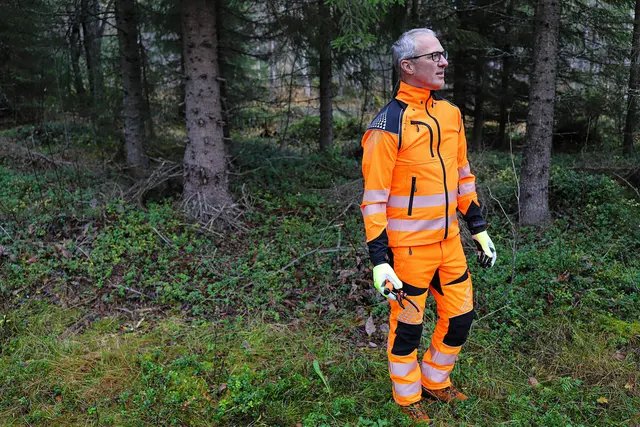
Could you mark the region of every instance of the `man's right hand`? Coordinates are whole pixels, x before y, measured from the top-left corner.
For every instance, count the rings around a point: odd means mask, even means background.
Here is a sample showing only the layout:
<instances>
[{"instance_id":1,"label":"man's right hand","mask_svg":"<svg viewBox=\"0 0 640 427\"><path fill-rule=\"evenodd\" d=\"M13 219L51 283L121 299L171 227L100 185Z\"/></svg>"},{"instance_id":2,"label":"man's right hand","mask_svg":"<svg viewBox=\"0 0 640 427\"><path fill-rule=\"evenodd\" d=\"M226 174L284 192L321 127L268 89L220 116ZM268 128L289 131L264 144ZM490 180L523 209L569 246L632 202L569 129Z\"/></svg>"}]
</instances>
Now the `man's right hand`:
<instances>
[{"instance_id":1,"label":"man's right hand","mask_svg":"<svg viewBox=\"0 0 640 427\"><path fill-rule=\"evenodd\" d=\"M374 287L385 297L392 300L396 300L395 294L391 293L391 288L386 286L386 282L389 281L392 285L394 289L402 289L402 281L398 277L391 266L387 263L376 265L373 270Z\"/></svg>"}]
</instances>

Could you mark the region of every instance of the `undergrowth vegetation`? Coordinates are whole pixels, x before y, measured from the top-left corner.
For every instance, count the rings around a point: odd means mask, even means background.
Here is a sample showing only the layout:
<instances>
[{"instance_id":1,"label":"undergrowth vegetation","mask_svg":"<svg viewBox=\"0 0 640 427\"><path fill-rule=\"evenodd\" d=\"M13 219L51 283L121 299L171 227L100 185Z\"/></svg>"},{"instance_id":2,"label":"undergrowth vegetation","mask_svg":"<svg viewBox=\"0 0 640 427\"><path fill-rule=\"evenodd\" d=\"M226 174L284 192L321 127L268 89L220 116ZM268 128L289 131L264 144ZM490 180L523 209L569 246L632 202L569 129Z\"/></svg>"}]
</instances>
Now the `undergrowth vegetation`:
<instances>
[{"instance_id":1,"label":"undergrowth vegetation","mask_svg":"<svg viewBox=\"0 0 640 427\"><path fill-rule=\"evenodd\" d=\"M370 269L359 208L361 191L359 157L353 147L323 155L282 152L266 139L235 140L231 148L231 186L244 215L239 219L245 231L206 231L184 219L175 203L179 193L136 203L125 201L115 176L75 167L48 169L3 160L0 164L0 416L1 425L210 425L395 426L412 425L391 399L385 355L388 306L371 286ZM517 227L517 182L509 154L488 152L470 157L499 258L493 270L479 270L469 243L465 244L473 277L477 316L469 340L451 377L473 398L454 406L430 403L427 408L435 425L619 425L640 424L640 259L640 205L621 183L607 176L585 172L570 158L558 158L551 170L551 204L555 220L545 231ZM425 315L424 349L436 320L432 299ZM30 138L34 151L39 143L33 131L17 131L4 137ZM48 139L46 144L67 144L66 139ZM376 329L364 328L368 319Z\"/></svg>"}]
</instances>

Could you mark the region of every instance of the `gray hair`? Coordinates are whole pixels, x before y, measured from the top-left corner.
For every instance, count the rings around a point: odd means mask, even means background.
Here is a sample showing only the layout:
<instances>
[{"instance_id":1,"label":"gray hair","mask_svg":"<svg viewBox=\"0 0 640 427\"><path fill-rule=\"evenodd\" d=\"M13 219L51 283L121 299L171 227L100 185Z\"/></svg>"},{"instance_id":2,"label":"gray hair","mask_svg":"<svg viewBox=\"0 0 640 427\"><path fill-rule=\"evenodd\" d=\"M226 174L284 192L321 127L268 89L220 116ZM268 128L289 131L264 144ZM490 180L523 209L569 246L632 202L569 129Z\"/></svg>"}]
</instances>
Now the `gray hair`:
<instances>
[{"instance_id":1,"label":"gray hair","mask_svg":"<svg viewBox=\"0 0 640 427\"><path fill-rule=\"evenodd\" d=\"M405 32L400 37L392 46L392 55L393 65L401 77L402 74L401 61L417 55L415 39L417 35L429 35L435 37L437 36L433 30L426 28L417 28Z\"/></svg>"}]
</instances>

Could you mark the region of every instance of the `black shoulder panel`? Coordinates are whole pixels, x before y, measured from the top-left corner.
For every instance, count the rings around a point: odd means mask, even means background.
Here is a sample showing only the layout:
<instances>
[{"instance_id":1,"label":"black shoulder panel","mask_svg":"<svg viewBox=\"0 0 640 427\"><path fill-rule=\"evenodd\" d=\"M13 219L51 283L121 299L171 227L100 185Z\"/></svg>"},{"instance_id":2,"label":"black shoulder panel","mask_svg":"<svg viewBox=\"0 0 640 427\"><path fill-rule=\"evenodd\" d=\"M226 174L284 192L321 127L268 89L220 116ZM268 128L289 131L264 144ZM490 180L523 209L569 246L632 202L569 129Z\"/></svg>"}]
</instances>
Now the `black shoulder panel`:
<instances>
[{"instance_id":1,"label":"black shoulder panel","mask_svg":"<svg viewBox=\"0 0 640 427\"><path fill-rule=\"evenodd\" d=\"M407 105L399 100L394 99L385 106L377 115L367 129L377 129L384 130L391 133L400 134L401 130L401 121L404 110Z\"/></svg>"},{"instance_id":2,"label":"black shoulder panel","mask_svg":"<svg viewBox=\"0 0 640 427\"><path fill-rule=\"evenodd\" d=\"M458 108L456 105L447 99L443 97L438 93L434 91L432 94L433 99L437 101L441 101L439 100L445 101L456 108Z\"/></svg>"}]
</instances>

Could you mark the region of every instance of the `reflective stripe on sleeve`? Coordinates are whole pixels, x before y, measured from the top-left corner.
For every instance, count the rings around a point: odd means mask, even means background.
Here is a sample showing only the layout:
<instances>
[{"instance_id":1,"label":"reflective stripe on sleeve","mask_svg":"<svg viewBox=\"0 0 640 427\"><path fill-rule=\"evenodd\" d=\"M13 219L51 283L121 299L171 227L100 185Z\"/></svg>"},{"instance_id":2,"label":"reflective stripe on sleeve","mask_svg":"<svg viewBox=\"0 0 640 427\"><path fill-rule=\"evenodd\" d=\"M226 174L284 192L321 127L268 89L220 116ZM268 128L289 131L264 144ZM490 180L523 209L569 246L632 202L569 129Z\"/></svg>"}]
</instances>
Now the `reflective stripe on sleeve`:
<instances>
[{"instance_id":1,"label":"reflective stripe on sleeve","mask_svg":"<svg viewBox=\"0 0 640 427\"><path fill-rule=\"evenodd\" d=\"M458 355L456 354L445 354L438 351L431 345L429 349L431 359L435 364L442 365L453 365L457 359Z\"/></svg>"},{"instance_id":2,"label":"reflective stripe on sleeve","mask_svg":"<svg viewBox=\"0 0 640 427\"><path fill-rule=\"evenodd\" d=\"M365 190L363 196L363 202L382 202L386 203L389 197L390 190L385 189L381 190Z\"/></svg>"},{"instance_id":3,"label":"reflective stripe on sleeve","mask_svg":"<svg viewBox=\"0 0 640 427\"><path fill-rule=\"evenodd\" d=\"M463 167L458 169L459 177L459 179L461 179L471 175L470 165L468 162L467 165L463 166Z\"/></svg>"},{"instance_id":4,"label":"reflective stripe on sleeve","mask_svg":"<svg viewBox=\"0 0 640 427\"><path fill-rule=\"evenodd\" d=\"M476 187L475 183L471 182L472 183L467 183L459 186L458 191L459 195L465 195L474 192L476 192Z\"/></svg>"},{"instance_id":5,"label":"reflective stripe on sleeve","mask_svg":"<svg viewBox=\"0 0 640 427\"><path fill-rule=\"evenodd\" d=\"M407 384L402 384L392 381L394 390L397 395L403 397L410 397L415 395L421 393L422 390L421 381L419 381Z\"/></svg>"},{"instance_id":6,"label":"reflective stripe on sleeve","mask_svg":"<svg viewBox=\"0 0 640 427\"><path fill-rule=\"evenodd\" d=\"M367 217L367 216L382 212L382 213L386 212L386 206L388 206L384 203L378 203L374 204L368 205L362 208L361 209L361 210L363 217Z\"/></svg>"},{"instance_id":7,"label":"reflective stripe on sleeve","mask_svg":"<svg viewBox=\"0 0 640 427\"><path fill-rule=\"evenodd\" d=\"M421 365L422 376L423 375L430 380L436 383L441 383L447 380L451 371L452 370L442 370L435 368L431 366L424 361Z\"/></svg>"},{"instance_id":8,"label":"reflective stripe on sleeve","mask_svg":"<svg viewBox=\"0 0 640 427\"><path fill-rule=\"evenodd\" d=\"M394 362L389 362L389 370L391 375L401 377L405 377L411 373L417 366L417 360L407 364Z\"/></svg>"}]
</instances>

